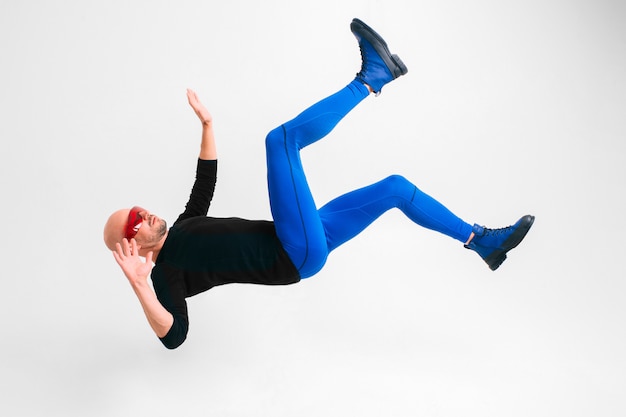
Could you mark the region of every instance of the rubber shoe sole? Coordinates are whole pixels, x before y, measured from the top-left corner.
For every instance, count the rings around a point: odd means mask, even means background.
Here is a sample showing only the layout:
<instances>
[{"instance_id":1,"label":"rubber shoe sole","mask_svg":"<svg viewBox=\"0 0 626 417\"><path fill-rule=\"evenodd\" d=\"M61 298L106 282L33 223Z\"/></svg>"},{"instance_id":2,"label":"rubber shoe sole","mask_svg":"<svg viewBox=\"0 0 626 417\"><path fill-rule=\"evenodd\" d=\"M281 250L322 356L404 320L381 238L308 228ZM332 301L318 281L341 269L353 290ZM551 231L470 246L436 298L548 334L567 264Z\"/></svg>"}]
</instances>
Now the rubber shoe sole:
<instances>
[{"instance_id":1,"label":"rubber shoe sole","mask_svg":"<svg viewBox=\"0 0 626 417\"><path fill-rule=\"evenodd\" d=\"M371 44L374 49L382 59L392 75L394 79L406 74L408 70L406 66L399 57L399 56L390 52L385 41L379 34L366 24L359 19L354 18L351 23L351 31L356 35L358 35Z\"/></svg>"},{"instance_id":2,"label":"rubber shoe sole","mask_svg":"<svg viewBox=\"0 0 626 417\"><path fill-rule=\"evenodd\" d=\"M519 225L515 231L505 240L501 246L501 248L496 250L483 259L492 271L494 271L506 260L508 252L518 246L527 234L534 222L535 217L531 215L526 215L518 221Z\"/></svg>"}]
</instances>

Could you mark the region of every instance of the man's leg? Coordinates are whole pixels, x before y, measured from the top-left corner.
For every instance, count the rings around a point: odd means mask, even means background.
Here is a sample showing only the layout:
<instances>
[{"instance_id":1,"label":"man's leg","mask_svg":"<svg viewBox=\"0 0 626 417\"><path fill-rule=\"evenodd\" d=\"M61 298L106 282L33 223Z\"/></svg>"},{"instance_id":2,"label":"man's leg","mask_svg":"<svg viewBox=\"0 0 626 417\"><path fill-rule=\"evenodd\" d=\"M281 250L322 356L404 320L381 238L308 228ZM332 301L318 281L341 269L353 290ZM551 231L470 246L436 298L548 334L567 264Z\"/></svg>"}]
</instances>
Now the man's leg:
<instances>
[{"instance_id":1,"label":"man's leg","mask_svg":"<svg viewBox=\"0 0 626 417\"><path fill-rule=\"evenodd\" d=\"M328 252L325 233L316 205L308 185L300 157L299 150L326 136L348 112L369 95L369 90L360 82L354 81L340 91L315 104L290 121L271 131L266 138L269 195L272 213L278 237L291 259L303 278L309 277L319 271L325 262Z\"/></svg>"},{"instance_id":2,"label":"man's leg","mask_svg":"<svg viewBox=\"0 0 626 417\"><path fill-rule=\"evenodd\" d=\"M329 252L357 235L385 212L393 208L398 208L411 220L415 223L426 228L445 234L461 242L466 242L472 232L472 226L455 215L443 205L420 190L402 176L392 175L379 182L343 195L331 201L319 210L321 219L327 235Z\"/></svg>"},{"instance_id":3,"label":"man's leg","mask_svg":"<svg viewBox=\"0 0 626 417\"><path fill-rule=\"evenodd\" d=\"M357 39L361 52L362 66L354 81L338 92L308 108L294 119L271 131L266 139L269 196L274 221L279 239L303 278L309 277L319 271L325 262L328 252L328 246L325 231L307 182L300 158L299 150L326 136L344 116L373 91L379 93L385 84L407 73L407 69L397 55L392 55L383 39L374 31L358 19L354 19L351 24L351 30Z\"/></svg>"},{"instance_id":4,"label":"man's leg","mask_svg":"<svg viewBox=\"0 0 626 417\"><path fill-rule=\"evenodd\" d=\"M462 220L436 200L424 193L402 176L393 175L379 182L343 195L331 201L319 210L320 216L327 238L329 252L356 236L385 212L392 208L398 208L413 222L424 227L441 233L465 243L465 247L478 253L492 270L496 270L506 258L507 253L521 243L534 222L534 216L528 215L522 217L514 225L498 229L490 229L476 224L472 226Z\"/></svg>"}]
</instances>

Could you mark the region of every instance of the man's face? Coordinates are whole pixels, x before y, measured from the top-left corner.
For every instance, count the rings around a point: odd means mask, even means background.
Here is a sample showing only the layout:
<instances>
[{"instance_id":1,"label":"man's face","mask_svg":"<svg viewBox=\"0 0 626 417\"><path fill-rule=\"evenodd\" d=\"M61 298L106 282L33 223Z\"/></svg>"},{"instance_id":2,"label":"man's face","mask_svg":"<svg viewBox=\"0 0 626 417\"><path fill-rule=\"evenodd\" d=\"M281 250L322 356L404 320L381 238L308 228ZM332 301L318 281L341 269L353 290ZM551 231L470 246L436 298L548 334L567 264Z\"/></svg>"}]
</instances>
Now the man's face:
<instances>
[{"instance_id":1,"label":"man's face","mask_svg":"<svg viewBox=\"0 0 626 417\"><path fill-rule=\"evenodd\" d=\"M165 221L159 217L140 207L136 206L130 210L125 228L125 237L130 240L134 237L141 246L147 247L160 241L167 231L167 225Z\"/></svg>"}]
</instances>

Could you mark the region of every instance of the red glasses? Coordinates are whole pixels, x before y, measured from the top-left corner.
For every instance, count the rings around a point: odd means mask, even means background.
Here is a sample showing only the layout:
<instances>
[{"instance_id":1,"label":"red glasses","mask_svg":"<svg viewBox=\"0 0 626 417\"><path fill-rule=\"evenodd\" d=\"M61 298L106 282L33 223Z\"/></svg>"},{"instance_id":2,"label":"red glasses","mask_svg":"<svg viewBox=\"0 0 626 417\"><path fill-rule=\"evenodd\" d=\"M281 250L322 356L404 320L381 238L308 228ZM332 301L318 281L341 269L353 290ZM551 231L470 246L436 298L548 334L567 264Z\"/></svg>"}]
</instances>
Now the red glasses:
<instances>
[{"instance_id":1,"label":"red glasses","mask_svg":"<svg viewBox=\"0 0 626 417\"><path fill-rule=\"evenodd\" d=\"M129 241L134 238L141 227L144 219L141 215L142 212L145 212L145 209L136 206L131 209L129 213L128 218L125 229L125 233L124 237Z\"/></svg>"}]
</instances>

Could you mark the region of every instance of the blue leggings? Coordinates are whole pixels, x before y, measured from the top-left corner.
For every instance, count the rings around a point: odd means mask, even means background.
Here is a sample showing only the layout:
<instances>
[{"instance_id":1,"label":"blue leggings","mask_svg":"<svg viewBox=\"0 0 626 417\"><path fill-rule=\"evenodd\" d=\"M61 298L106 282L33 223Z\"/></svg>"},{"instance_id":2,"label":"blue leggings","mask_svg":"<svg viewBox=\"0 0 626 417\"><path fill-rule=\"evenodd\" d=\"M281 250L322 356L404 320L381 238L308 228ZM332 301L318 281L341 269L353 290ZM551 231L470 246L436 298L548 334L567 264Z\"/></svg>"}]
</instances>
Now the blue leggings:
<instances>
[{"instance_id":1,"label":"blue leggings","mask_svg":"<svg viewBox=\"0 0 626 417\"><path fill-rule=\"evenodd\" d=\"M393 175L373 184L340 196L318 209L309 188L300 158L300 150L327 135L348 112L369 95L367 87L355 80L341 90L308 108L294 119L271 131L266 140L269 198L277 236L303 279L314 275L323 267L330 252L357 235L390 208L398 208L415 223L464 242L470 237L472 227L453 214L448 209L401 176Z\"/></svg>"}]
</instances>

